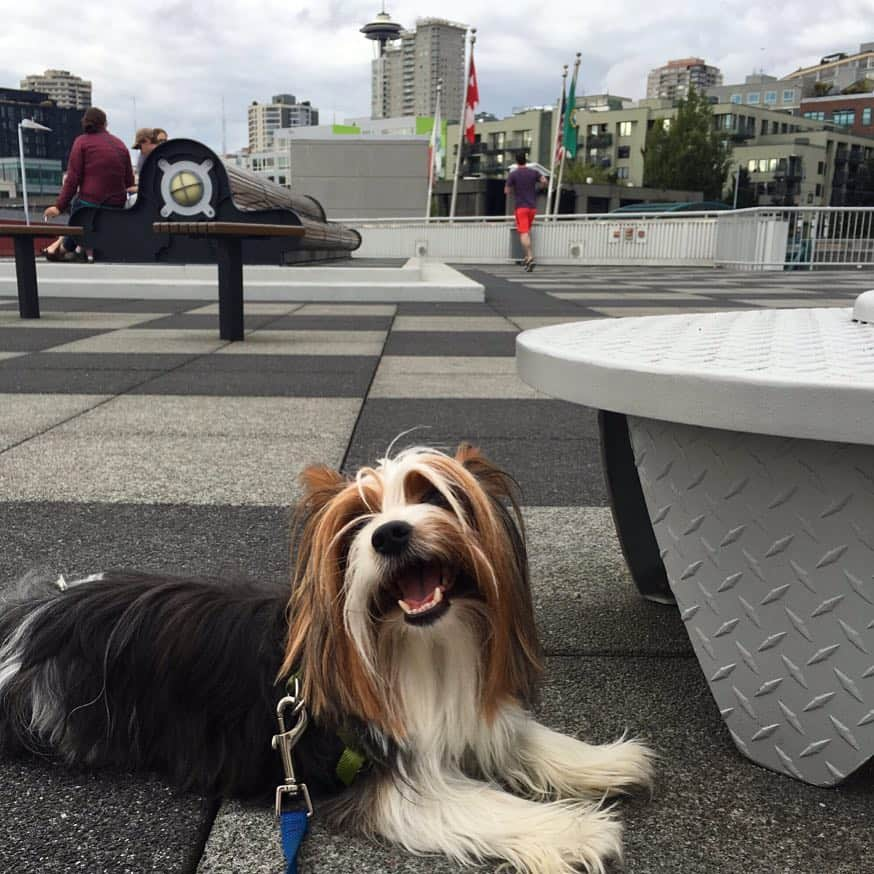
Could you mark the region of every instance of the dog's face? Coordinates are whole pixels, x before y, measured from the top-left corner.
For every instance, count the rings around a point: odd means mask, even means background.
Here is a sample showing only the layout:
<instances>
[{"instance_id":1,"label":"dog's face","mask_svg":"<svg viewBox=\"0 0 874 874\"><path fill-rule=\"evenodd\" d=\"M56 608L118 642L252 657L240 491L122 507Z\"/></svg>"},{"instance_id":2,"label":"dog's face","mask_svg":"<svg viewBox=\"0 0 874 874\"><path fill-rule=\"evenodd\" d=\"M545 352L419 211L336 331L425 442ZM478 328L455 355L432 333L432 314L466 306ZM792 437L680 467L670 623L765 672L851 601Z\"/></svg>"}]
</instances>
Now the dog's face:
<instances>
[{"instance_id":1,"label":"dog's face","mask_svg":"<svg viewBox=\"0 0 874 874\"><path fill-rule=\"evenodd\" d=\"M301 668L305 693L314 713L328 718L354 715L397 733L403 728L390 723L390 693L380 681L391 672L381 660L380 636L394 623L415 626L415 633L440 636L442 620L461 604L475 612L483 625L482 705L487 715L507 696L529 699L539 658L528 584L526 555L510 478L486 461L475 448L463 444L454 457L429 449L409 449L373 468L362 468L352 480L326 468L309 468L302 476L307 493L299 509L300 534L285 669Z\"/></svg>"}]
</instances>

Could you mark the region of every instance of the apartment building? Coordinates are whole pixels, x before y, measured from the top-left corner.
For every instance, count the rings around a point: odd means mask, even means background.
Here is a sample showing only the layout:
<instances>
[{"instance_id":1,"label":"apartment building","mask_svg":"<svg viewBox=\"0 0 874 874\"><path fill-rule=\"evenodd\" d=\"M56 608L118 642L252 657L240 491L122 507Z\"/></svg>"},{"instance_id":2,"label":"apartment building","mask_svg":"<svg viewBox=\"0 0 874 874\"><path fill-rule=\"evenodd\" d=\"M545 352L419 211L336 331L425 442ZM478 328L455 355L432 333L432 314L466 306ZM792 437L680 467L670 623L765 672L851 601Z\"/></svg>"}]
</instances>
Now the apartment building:
<instances>
[{"instance_id":1,"label":"apartment building","mask_svg":"<svg viewBox=\"0 0 874 874\"><path fill-rule=\"evenodd\" d=\"M716 67L707 65L703 58L691 57L667 61L666 65L650 70L647 79L647 99L655 98L677 100L686 96L692 87L701 94L711 87L722 85L723 79L721 71Z\"/></svg>"},{"instance_id":2,"label":"apartment building","mask_svg":"<svg viewBox=\"0 0 874 874\"><path fill-rule=\"evenodd\" d=\"M254 151L263 151L271 148L273 144L273 135L276 130L301 126L315 125L319 124L319 112L309 101L298 102L293 94L280 94L273 96L269 104L260 104L255 100L248 108L249 150Z\"/></svg>"},{"instance_id":3,"label":"apartment building","mask_svg":"<svg viewBox=\"0 0 874 874\"><path fill-rule=\"evenodd\" d=\"M784 81L803 82L812 89L810 93L817 94L840 91L861 80L874 78L874 42L861 43L859 52L851 54L838 52L822 57L818 64L798 69L783 77Z\"/></svg>"},{"instance_id":4,"label":"apartment building","mask_svg":"<svg viewBox=\"0 0 874 874\"><path fill-rule=\"evenodd\" d=\"M476 142L472 145L465 143L461 175L491 178L504 178L515 161L515 153L521 150L526 151L529 163L536 163L548 168L551 162L551 149L554 108L540 108L521 109L507 118L488 121L477 121L475 132ZM454 175L456 158L461 128L457 122L447 125L445 178L450 178Z\"/></svg>"},{"instance_id":5,"label":"apartment building","mask_svg":"<svg viewBox=\"0 0 874 874\"><path fill-rule=\"evenodd\" d=\"M372 62L371 115L373 119L406 116L434 116L438 81L442 81L441 104L441 117L456 121L460 116L464 95L466 26L437 18L427 18L417 21L415 29L401 32L399 39L387 44L381 55Z\"/></svg>"},{"instance_id":6,"label":"apartment building","mask_svg":"<svg viewBox=\"0 0 874 874\"><path fill-rule=\"evenodd\" d=\"M815 121L827 122L860 136L874 137L874 92L855 94L831 95L823 97L808 98L802 101L800 109L802 117Z\"/></svg>"},{"instance_id":7,"label":"apartment building","mask_svg":"<svg viewBox=\"0 0 874 874\"><path fill-rule=\"evenodd\" d=\"M832 205L857 205L866 195L867 186L865 165L874 155L874 139L858 136L822 122L756 106L729 103L712 105L714 126L732 146L732 164L746 168L759 204ZM577 111L579 154L588 163L610 170L620 184L638 186L644 185L644 150L647 132L655 124L669 125L678 110L669 100L643 100L635 107L618 111L599 112Z\"/></svg>"},{"instance_id":8,"label":"apartment building","mask_svg":"<svg viewBox=\"0 0 874 874\"><path fill-rule=\"evenodd\" d=\"M43 73L29 75L21 80L20 89L45 93L55 102L57 106L63 108L84 110L92 105L92 83L67 71L50 69Z\"/></svg>"}]
</instances>

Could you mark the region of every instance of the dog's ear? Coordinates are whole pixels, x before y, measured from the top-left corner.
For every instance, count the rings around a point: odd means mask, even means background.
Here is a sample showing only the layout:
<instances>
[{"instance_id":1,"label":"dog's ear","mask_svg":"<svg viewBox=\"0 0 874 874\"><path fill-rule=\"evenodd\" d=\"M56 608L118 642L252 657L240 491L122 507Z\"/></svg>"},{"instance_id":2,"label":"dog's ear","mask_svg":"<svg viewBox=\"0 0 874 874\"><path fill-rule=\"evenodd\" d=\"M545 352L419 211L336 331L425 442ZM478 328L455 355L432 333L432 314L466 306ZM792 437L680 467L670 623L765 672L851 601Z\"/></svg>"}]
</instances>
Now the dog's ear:
<instances>
[{"instance_id":1,"label":"dog's ear","mask_svg":"<svg viewBox=\"0 0 874 874\"><path fill-rule=\"evenodd\" d=\"M462 442L456 450L455 459L476 478L480 485L491 497L508 500L514 506L519 502L518 485L512 477L489 460L478 447L468 442Z\"/></svg>"},{"instance_id":2,"label":"dog's ear","mask_svg":"<svg viewBox=\"0 0 874 874\"><path fill-rule=\"evenodd\" d=\"M309 512L315 512L321 509L341 491L347 485L347 480L337 471L324 465L313 465L303 470L299 478L304 489L304 493L301 502Z\"/></svg>"}]
</instances>

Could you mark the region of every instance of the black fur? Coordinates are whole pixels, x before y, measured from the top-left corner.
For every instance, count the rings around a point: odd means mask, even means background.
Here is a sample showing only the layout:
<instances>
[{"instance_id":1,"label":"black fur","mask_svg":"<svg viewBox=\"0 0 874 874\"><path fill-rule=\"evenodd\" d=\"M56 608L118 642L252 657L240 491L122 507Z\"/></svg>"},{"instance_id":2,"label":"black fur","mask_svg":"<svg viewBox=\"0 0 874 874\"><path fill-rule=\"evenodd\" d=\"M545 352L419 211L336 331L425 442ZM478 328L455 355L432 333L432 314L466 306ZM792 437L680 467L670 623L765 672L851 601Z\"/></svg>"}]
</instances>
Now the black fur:
<instances>
[{"instance_id":1,"label":"black fur","mask_svg":"<svg viewBox=\"0 0 874 874\"><path fill-rule=\"evenodd\" d=\"M10 642L26 617L33 616L16 648L22 655L21 669L0 689L0 743L7 752L25 748L62 754L71 764L157 771L170 776L180 788L214 794L242 796L268 792L282 780L281 761L269 742L278 729L274 711L284 689L275 682L282 658L286 629L287 586L253 581L163 577L135 572L111 572L101 580L79 583L62 592L54 585L4 604L0 616L0 644ZM332 772L343 747L335 733L311 724L295 751L296 768L316 795L340 787ZM48 704L57 718L31 725L33 712ZM357 731L357 745L366 745L366 738Z\"/></svg>"}]
</instances>

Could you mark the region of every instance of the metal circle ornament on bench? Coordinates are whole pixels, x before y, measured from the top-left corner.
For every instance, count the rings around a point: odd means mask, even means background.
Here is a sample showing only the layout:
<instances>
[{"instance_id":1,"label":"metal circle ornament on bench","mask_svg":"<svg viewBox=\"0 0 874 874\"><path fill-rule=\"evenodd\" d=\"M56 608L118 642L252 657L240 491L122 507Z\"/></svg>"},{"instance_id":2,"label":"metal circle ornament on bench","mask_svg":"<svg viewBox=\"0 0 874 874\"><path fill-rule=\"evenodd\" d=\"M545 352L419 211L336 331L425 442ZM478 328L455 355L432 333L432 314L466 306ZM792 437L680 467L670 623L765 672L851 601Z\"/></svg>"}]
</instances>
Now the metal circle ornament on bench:
<instances>
[{"instance_id":1,"label":"metal circle ornament on bench","mask_svg":"<svg viewBox=\"0 0 874 874\"><path fill-rule=\"evenodd\" d=\"M210 171L214 164L209 158L200 163L184 160L172 162L163 159L157 164L162 174L160 187L163 204L160 211L161 215L166 218L172 215L190 216L201 215L212 218L216 215L212 204L213 186Z\"/></svg>"}]
</instances>

